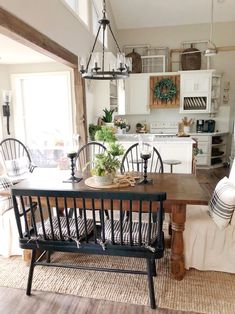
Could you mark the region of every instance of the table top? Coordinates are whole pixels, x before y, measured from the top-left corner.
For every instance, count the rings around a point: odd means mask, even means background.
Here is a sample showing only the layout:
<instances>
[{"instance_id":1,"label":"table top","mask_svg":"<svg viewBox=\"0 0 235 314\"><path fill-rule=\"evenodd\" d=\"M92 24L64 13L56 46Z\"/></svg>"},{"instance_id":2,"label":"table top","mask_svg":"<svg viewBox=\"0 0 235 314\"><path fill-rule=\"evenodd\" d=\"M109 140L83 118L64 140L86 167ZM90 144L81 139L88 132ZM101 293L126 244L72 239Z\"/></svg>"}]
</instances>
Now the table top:
<instances>
[{"instance_id":1,"label":"table top","mask_svg":"<svg viewBox=\"0 0 235 314\"><path fill-rule=\"evenodd\" d=\"M167 192L167 204L195 204L208 205L208 197L199 184L195 176L191 174L174 174L169 173L157 174L153 174L148 174L148 178L153 178L153 183L143 184L138 184L133 187L130 186L126 187L112 189L112 191L125 191L129 193L142 193ZM11 188L14 192L25 190L40 190L44 191L48 190L57 191L85 191L94 190L94 188L88 187L84 182L87 175L85 176L83 180L77 183L62 182L70 177L69 172L56 170L53 171L49 170L41 173L35 174L28 179L22 181Z\"/></svg>"}]
</instances>

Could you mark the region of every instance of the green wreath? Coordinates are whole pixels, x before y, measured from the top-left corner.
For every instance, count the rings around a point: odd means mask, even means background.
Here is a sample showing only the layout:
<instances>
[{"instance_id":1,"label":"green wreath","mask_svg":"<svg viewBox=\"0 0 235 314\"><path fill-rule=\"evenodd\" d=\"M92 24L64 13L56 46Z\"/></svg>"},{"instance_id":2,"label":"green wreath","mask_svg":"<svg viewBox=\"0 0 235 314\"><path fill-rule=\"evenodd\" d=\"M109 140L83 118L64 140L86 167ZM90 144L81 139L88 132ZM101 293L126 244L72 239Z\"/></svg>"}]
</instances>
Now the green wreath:
<instances>
[{"instance_id":1,"label":"green wreath","mask_svg":"<svg viewBox=\"0 0 235 314\"><path fill-rule=\"evenodd\" d=\"M161 100L166 101L170 101L176 95L177 91L176 86L172 81L172 80L168 78L165 78L156 83L154 90L154 93L155 97ZM163 93L163 89L167 89L167 91Z\"/></svg>"}]
</instances>

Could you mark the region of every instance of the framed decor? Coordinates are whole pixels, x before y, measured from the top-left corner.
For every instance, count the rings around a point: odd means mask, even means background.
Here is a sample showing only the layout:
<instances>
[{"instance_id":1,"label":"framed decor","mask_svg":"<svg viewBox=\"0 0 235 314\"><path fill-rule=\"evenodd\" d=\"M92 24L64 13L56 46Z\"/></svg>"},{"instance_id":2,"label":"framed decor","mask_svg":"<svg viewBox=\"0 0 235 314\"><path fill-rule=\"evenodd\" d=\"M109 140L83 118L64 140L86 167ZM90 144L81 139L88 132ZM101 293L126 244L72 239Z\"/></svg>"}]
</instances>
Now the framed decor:
<instances>
[{"instance_id":1,"label":"framed decor","mask_svg":"<svg viewBox=\"0 0 235 314\"><path fill-rule=\"evenodd\" d=\"M150 79L150 108L175 108L179 107L180 103L180 76L178 75L166 75L164 76L151 76Z\"/></svg>"}]
</instances>

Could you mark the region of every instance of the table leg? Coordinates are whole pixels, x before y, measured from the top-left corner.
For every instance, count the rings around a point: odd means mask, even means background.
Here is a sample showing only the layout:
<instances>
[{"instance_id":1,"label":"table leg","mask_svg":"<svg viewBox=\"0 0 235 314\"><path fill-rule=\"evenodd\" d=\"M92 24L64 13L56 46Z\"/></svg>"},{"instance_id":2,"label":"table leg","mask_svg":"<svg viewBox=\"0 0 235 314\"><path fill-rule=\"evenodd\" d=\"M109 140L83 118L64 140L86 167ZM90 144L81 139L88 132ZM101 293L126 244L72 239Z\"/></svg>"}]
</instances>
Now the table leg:
<instances>
[{"instance_id":1,"label":"table leg","mask_svg":"<svg viewBox=\"0 0 235 314\"><path fill-rule=\"evenodd\" d=\"M171 251L171 274L174 279L178 280L182 280L184 277L185 273L184 252L183 234L185 222L186 220L186 205L172 205L171 211L172 215L171 214L172 222L172 230Z\"/></svg>"}]
</instances>

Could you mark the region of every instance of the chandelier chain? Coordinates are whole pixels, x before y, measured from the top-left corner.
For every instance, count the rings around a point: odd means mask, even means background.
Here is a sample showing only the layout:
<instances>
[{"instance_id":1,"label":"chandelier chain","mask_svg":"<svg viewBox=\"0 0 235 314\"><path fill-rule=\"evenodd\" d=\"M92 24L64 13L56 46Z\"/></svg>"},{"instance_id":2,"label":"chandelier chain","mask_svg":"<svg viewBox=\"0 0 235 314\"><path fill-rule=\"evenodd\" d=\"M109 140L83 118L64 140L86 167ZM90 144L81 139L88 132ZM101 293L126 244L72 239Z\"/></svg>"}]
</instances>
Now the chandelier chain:
<instances>
[{"instance_id":1,"label":"chandelier chain","mask_svg":"<svg viewBox=\"0 0 235 314\"><path fill-rule=\"evenodd\" d=\"M105 17L106 11L106 5L105 0L103 0L103 8L102 12Z\"/></svg>"},{"instance_id":2,"label":"chandelier chain","mask_svg":"<svg viewBox=\"0 0 235 314\"><path fill-rule=\"evenodd\" d=\"M215 1L211 0L211 21L210 36L210 42L213 42L213 21L214 23L213 18L214 4L214 2Z\"/></svg>"}]
</instances>

